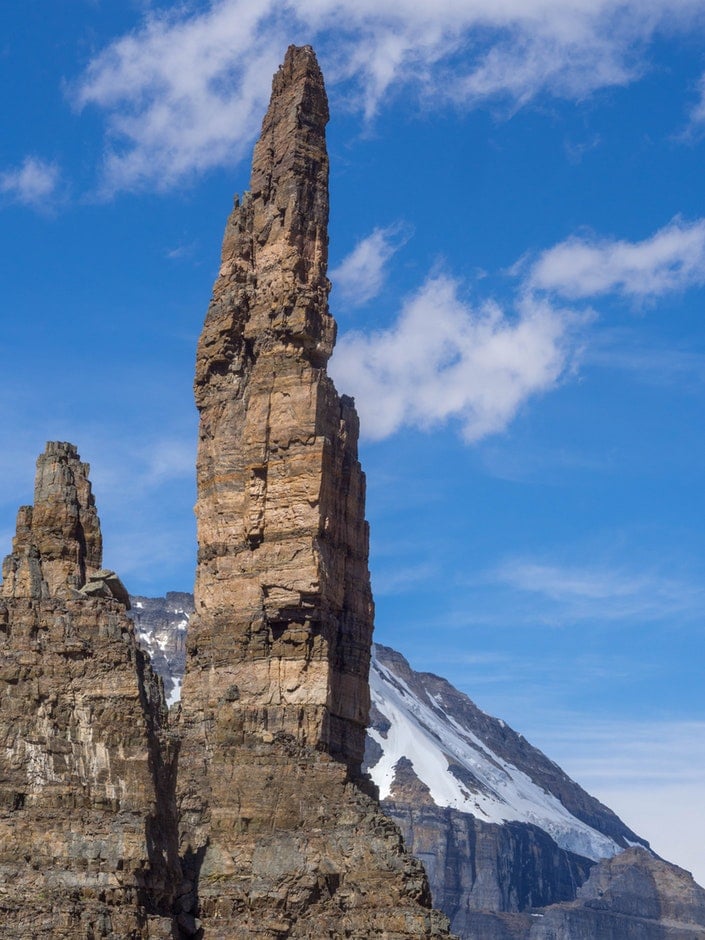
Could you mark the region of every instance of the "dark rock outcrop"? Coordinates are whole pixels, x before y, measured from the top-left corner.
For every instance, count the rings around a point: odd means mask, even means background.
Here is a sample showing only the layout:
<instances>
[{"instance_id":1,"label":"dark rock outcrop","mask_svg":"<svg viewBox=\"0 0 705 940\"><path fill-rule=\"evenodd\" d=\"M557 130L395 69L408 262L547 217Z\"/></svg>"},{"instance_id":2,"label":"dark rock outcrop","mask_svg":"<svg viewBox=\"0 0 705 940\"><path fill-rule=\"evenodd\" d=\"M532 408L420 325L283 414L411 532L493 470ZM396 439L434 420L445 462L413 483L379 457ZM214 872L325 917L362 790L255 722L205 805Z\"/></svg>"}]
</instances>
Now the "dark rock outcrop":
<instances>
[{"instance_id":1,"label":"dark rock outcrop","mask_svg":"<svg viewBox=\"0 0 705 940\"><path fill-rule=\"evenodd\" d=\"M71 444L50 443L38 459L34 506L21 508L12 553L5 561L0 603L0 919L4 936L77 940L92 938L164 938L172 936L171 906L178 875L172 741L168 733L162 687L137 644L114 574L102 570L100 527L88 478L88 469ZM86 582L105 586L95 597L85 592Z\"/></svg>"},{"instance_id":2,"label":"dark rock outcrop","mask_svg":"<svg viewBox=\"0 0 705 940\"><path fill-rule=\"evenodd\" d=\"M382 808L401 828L406 843L424 864L429 878L434 904L449 917L453 931L461 937L473 936L477 912L521 913L575 898L577 889L587 878L594 862L560 848L550 836L537 826L521 822L509 822L501 825L483 822L470 814L451 808L400 801L396 793L394 798L383 801Z\"/></svg>"},{"instance_id":3,"label":"dark rock outcrop","mask_svg":"<svg viewBox=\"0 0 705 940\"><path fill-rule=\"evenodd\" d=\"M657 858L642 848L632 848L595 866L588 880L578 891L576 901L547 909L537 918L526 935L528 940L658 940L703 940L705 936L705 890L696 884L689 873Z\"/></svg>"}]
</instances>

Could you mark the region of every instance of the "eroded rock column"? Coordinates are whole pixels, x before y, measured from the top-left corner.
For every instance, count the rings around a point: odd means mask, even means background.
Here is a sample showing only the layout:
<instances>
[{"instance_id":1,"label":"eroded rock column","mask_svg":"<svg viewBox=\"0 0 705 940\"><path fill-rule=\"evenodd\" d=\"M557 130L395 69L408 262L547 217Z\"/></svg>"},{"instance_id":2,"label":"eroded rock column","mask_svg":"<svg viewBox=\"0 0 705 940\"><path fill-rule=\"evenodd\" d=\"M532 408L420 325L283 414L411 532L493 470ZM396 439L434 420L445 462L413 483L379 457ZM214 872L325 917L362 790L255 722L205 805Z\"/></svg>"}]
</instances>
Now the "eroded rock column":
<instances>
[{"instance_id":1,"label":"eroded rock column","mask_svg":"<svg viewBox=\"0 0 705 940\"><path fill-rule=\"evenodd\" d=\"M368 676L373 618L368 568L368 531L364 516L364 477L357 458L358 423L352 400L338 395L325 369L336 336L327 301L328 160L325 141L328 106L321 74L312 49L291 47L273 82L272 98L254 154L250 190L236 205L226 225L221 265L198 348L195 389L200 416L197 513L199 549L194 616L190 627L182 702L182 745L178 784L186 885L196 896L194 907L207 937L414 937L442 935L444 919L430 911L424 870L404 850L399 834L357 784L369 707Z\"/></svg>"},{"instance_id":2,"label":"eroded rock column","mask_svg":"<svg viewBox=\"0 0 705 940\"><path fill-rule=\"evenodd\" d=\"M198 349L195 387L200 416L197 507L199 558L195 592L197 621L193 629L195 654L189 664L217 696L237 686L237 710L244 734L287 733L300 743L318 746L355 767L360 763L369 703L367 684L373 612L367 565L368 535L364 515L364 478L357 457L358 422L351 399L339 398L324 368L333 348L336 327L327 307L328 158L324 139L328 108L321 75L311 50L292 50L274 81L272 99L254 155L250 192L237 204L227 224L220 270Z\"/></svg>"}]
</instances>

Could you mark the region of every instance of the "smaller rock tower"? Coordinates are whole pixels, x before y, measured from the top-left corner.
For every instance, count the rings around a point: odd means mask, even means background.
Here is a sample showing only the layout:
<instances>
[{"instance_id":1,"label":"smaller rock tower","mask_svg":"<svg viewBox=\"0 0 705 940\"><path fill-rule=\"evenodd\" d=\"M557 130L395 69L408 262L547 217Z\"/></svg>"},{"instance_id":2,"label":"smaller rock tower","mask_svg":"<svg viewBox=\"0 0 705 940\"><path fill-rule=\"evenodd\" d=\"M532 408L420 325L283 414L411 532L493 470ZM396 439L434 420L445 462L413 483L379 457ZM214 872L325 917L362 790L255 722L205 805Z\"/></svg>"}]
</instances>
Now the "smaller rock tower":
<instances>
[{"instance_id":1,"label":"smaller rock tower","mask_svg":"<svg viewBox=\"0 0 705 940\"><path fill-rule=\"evenodd\" d=\"M22 506L19 510L12 554L7 556L2 569L3 581L0 593L7 597L29 597L38 599L56 596L67 597L84 587L88 579L101 569L102 555L102 539L100 525L88 476L89 465L81 462L75 446L64 442L49 442L37 461L33 506Z\"/></svg>"},{"instance_id":2,"label":"smaller rock tower","mask_svg":"<svg viewBox=\"0 0 705 940\"><path fill-rule=\"evenodd\" d=\"M126 615L126 593L115 573L102 569L102 534L85 465L72 444L51 441L37 461L34 505L20 508L12 553L4 561L0 603L0 931L3 935L36 940L85 940L99 938L142 940L174 937L171 911L174 893L180 879L177 854L173 753L162 689L136 642L131 621Z\"/></svg>"}]
</instances>

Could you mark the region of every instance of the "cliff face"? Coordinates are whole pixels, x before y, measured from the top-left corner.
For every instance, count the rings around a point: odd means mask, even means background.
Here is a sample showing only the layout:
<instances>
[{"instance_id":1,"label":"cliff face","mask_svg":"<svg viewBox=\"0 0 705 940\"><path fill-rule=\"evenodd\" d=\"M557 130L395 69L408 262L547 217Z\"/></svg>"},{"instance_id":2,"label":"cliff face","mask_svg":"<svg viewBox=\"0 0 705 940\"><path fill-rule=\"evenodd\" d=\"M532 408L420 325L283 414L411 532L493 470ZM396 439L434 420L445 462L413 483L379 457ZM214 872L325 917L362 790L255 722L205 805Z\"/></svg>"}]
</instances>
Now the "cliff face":
<instances>
[{"instance_id":1,"label":"cliff face","mask_svg":"<svg viewBox=\"0 0 705 940\"><path fill-rule=\"evenodd\" d=\"M237 202L226 226L221 267L198 347L195 388L200 417L197 514L199 549L194 615L189 632L181 714L181 749L178 792L188 889L183 897L209 937L423 937L442 934L444 919L431 910L424 869L403 849L399 833L358 785L369 705L368 675L373 612L367 563L368 533L364 515L364 479L357 457L358 424L352 401L338 395L325 370L336 331L327 306L328 161L324 141L328 110L322 78L312 49L291 47L273 83L272 98L254 155L250 192Z\"/></svg>"},{"instance_id":2,"label":"cliff face","mask_svg":"<svg viewBox=\"0 0 705 940\"><path fill-rule=\"evenodd\" d=\"M535 919L527 936L529 940L592 940L598 936L601 940L699 940L705 936L705 890L696 884L689 873L654 857L641 848L632 848L595 866L588 880L579 890L575 902L553 906Z\"/></svg>"},{"instance_id":3,"label":"cliff face","mask_svg":"<svg viewBox=\"0 0 705 940\"><path fill-rule=\"evenodd\" d=\"M407 845L424 864L429 878L434 904L449 917L453 930L461 937L471 936L477 911L519 913L574 899L578 888L587 878L593 863L588 859L562 849L539 826L518 822L491 824L452 808L414 803L399 799L395 791L394 798L385 800L382 805L385 813L399 825Z\"/></svg>"},{"instance_id":4,"label":"cliff face","mask_svg":"<svg viewBox=\"0 0 705 940\"><path fill-rule=\"evenodd\" d=\"M161 686L137 645L125 608L126 594L115 574L102 568L100 528L87 473L72 444L50 443L38 460L34 506L20 508L12 554L4 561L0 608L0 919L5 935L26 938L143 938L172 936L171 903L178 868L171 744L166 729L166 713Z\"/></svg>"}]
</instances>

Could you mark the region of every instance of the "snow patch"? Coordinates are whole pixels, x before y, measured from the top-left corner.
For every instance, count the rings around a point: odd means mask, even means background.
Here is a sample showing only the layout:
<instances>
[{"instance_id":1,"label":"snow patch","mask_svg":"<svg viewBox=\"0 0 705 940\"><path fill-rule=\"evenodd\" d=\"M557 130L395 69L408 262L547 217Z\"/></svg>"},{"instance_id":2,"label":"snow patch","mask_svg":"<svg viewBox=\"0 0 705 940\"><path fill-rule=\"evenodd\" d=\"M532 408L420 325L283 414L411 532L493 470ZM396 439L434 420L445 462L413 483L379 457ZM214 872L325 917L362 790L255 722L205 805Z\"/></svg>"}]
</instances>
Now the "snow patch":
<instances>
[{"instance_id":1,"label":"snow patch","mask_svg":"<svg viewBox=\"0 0 705 940\"><path fill-rule=\"evenodd\" d=\"M181 678L174 678L174 684L172 690L166 698L166 703L169 708L181 700L181 692L182 682Z\"/></svg>"}]
</instances>

